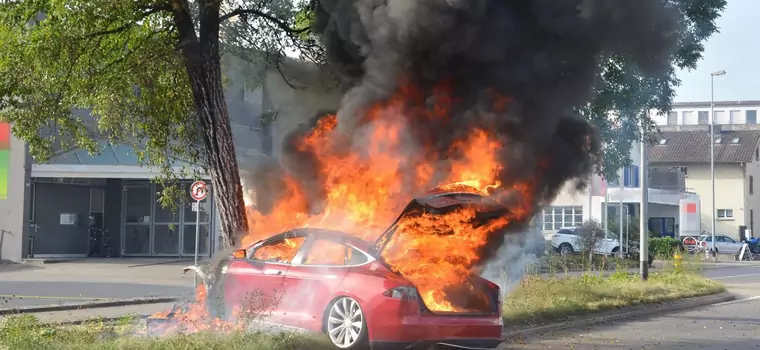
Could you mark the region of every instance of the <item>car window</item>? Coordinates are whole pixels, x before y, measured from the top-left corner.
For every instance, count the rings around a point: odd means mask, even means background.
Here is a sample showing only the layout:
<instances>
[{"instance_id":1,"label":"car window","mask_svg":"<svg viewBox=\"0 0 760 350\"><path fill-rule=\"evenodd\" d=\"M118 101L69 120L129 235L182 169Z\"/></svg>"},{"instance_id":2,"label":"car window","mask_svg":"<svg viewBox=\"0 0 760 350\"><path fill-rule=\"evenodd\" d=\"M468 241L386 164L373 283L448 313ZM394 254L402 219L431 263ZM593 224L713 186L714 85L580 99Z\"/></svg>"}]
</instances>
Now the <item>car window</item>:
<instances>
[{"instance_id":1,"label":"car window","mask_svg":"<svg viewBox=\"0 0 760 350\"><path fill-rule=\"evenodd\" d=\"M724 236L717 236L715 237L716 241L717 242L726 242L726 241Z\"/></svg>"},{"instance_id":2,"label":"car window","mask_svg":"<svg viewBox=\"0 0 760 350\"><path fill-rule=\"evenodd\" d=\"M348 251L347 252L348 256L347 257L348 265L357 265L362 264L368 261L369 260L367 256L355 248L349 247Z\"/></svg>"},{"instance_id":3,"label":"car window","mask_svg":"<svg viewBox=\"0 0 760 350\"><path fill-rule=\"evenodd\" d=\"M725 242L730 243L735 243L737 242L733 239L729 237L725 237L725 235L723 238Z\"/></svg>"},{"instance_id":4,"label":"car window","mask_svg":"<svg viewBox=\"0 0 760 350\"><path fill-rule=\"evenodd\" d=\"M324 239L317 239L309 249L304 258L302 264L305 265L346 265L347 251L348 247L335 241Z\"/></svg>"},{"instance_id":5,"label":"car window","mask_svg":"<svg viewBox=\"0 0 760 350\"><path fill-rule=\"evenodd\" d=\"M559 234L574 235L576 234L574 230L564 229L562 229L557 232Z\"/></svg>"},{"instance_id":6,"label":"car window","mask_svg":"<svg viewBox=\"0 0 760 350\"><path fill-rule=\"evenodd\" d=\"M285 263L290 263L293 258L304 243L306 237L292 237L279 240L268 243L259 247L254 250L250 259L270 262Z\"/></svg>"},{"instance_id":7,"label":"car window","mask_svg":"<svg viewBox=\"0 0 760 350\"><path fill-rule=\"evenodd\" d=\"M710 242L712 241L712 237L710 236L701 236L700 239L701 240L703 241Z\"/></svg>"}]
</instances>

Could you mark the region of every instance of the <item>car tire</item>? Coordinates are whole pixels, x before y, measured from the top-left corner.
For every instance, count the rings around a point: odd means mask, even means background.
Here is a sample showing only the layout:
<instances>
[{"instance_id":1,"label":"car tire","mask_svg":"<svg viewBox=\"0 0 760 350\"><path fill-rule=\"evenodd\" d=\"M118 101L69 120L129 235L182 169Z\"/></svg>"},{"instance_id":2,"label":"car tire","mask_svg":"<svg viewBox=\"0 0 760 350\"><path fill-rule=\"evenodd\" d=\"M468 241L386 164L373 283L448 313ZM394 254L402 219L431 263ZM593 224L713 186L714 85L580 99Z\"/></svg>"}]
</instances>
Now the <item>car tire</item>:
<instances>
[{"instance_id":1,"label":"car tire","mask_svg":"<svg viewBox=\"0 0 760 350\"><path fill-rule=\"evenodd\" d=\"M369 345L367 324L365 316L359 302L350 297L344 296L336 299L331 302L326 309L324 314L323 329L328 338L336 348L341 349L355 350L360 349L368 349ZM348 332L342 332L346 327L350 327Z\"/></svg>"},{"instance_id":2,"label":"car tire","mask_svg":"<svg viewBox=\"0 0 760 350\"><path fill-rule=\"evenodd\" d=\"M563 243L558 246L559 254L565 256L574 254L574 250L572 246L568 243Z\"/></svg>"}]
</instances>

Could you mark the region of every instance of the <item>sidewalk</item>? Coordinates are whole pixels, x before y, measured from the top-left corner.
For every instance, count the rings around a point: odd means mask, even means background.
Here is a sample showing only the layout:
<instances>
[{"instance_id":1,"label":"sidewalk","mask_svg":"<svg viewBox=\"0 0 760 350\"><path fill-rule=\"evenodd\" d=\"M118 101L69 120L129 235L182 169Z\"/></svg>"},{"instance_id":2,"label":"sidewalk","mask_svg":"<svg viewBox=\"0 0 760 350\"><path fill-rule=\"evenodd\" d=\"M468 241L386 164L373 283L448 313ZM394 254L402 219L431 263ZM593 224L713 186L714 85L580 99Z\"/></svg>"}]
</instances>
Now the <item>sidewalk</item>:
<instances>
[{"instance_id":1,"label":"sidewalk","mask_svg":"<svg viewBox=\"0 0 760 350\"><path fill-rule=\"evenodd\" d=\"M110 319L133 315L150 315L160 311L166 311L171 309L174 303L161 303L159 304L150 304L99 308L74 310L70 311L45 312L37 313L31 313L23 314L37 317L41 323L79 322L98 319L99 318ZM4 316L0 316L1 321ZM8 318L14 315L9 315Z\"/></svg>"}]
</instances>

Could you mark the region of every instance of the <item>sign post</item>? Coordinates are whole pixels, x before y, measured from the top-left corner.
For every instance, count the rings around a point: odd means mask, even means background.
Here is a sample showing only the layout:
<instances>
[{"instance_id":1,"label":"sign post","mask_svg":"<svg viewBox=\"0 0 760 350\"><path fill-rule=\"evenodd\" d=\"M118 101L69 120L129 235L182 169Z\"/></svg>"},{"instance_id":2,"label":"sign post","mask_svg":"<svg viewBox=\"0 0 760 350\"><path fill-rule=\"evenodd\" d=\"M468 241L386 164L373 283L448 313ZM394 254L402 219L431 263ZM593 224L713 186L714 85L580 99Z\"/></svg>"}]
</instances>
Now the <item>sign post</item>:
<instances>
[{"instance_id":1,"label":"sign post","mask_svg":"<svg viewBox=\"0 0 760 350\"><path fill-rule=\"evenodd\" d=\"M192 184L190 188L190 192L191 196L195 201L192 208L195 213L196 211L195 236L195 240L194 263L196 266L198 264L200 232L200 204L207 196L207 192L208 192L206 183L202 181L197 181ZM198 287L197 286L197 272L194 276L194 288Z\"/></svg>"}]
</instances>

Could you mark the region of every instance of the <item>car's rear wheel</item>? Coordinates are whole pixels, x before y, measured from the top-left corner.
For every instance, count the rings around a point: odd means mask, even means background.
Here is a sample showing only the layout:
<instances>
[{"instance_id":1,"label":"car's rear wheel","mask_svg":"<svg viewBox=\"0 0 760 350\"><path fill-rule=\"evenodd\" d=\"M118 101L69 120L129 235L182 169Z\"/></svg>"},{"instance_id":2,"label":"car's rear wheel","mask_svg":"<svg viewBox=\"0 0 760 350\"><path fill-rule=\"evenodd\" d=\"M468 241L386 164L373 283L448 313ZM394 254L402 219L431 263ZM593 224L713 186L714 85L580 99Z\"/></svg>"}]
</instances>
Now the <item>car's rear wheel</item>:
<instances>
[{"instance_id":1,"label":"car's rear wheel","mask_svg":"<svg viewBox=\"0 0 760 350\"><path fill-rule=\"evenodd\" d=\"M368 346L367 323L360 305L355 299L348 297L340 297L330 304L325 319L325 330L332 343L337 347L341 349L363 349Z\"/></svg>"},{"instance_id":2,"label":"car's rear wheel","mask_svg":"<svg viewBox=\"0 0 760 350\"><path fill-rule=\"evenodd\" d=\"M574 251L571 245L567 243L562 243L559 247L559 253L564 256L566 255L570 255L574 253Z\"/></svg>"}]
</instances>

